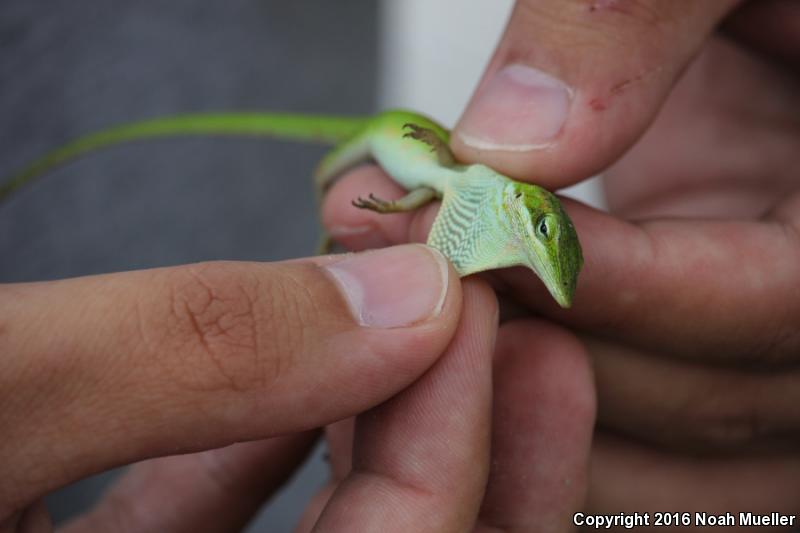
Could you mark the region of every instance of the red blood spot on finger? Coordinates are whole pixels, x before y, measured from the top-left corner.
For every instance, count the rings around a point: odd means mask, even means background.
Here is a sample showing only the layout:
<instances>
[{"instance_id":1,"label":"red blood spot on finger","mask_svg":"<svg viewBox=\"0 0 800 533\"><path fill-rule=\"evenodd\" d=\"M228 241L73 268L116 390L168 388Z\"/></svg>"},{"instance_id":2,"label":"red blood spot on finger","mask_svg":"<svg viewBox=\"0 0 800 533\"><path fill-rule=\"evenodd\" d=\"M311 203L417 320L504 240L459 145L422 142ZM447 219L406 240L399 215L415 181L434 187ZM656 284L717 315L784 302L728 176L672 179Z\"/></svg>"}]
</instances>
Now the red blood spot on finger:
<instances>
[{"instance_id":1,"label":"red blood spot on finger","mask_svg":"<svg viewBox=\"0 0 800 533\"><path fill-rule=\"evenodd\" d=\"M607 102L600 98L594 98L589 101L589 106L595 111L602 111L606 110L608 106Z\"/></svg>"}]
</instances>

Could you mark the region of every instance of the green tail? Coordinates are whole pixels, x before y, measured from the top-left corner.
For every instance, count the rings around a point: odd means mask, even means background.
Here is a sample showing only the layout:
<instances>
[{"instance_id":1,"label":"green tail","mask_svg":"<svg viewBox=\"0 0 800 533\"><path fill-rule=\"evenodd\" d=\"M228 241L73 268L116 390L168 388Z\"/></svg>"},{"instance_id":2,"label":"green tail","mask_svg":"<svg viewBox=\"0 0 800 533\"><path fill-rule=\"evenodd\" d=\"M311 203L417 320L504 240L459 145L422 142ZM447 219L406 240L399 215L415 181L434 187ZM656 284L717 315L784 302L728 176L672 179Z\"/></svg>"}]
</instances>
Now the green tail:
<instances>
[{"instance_id":1,"label":"green tail","mask_svg":"<svg viewBox=\"0 0 800 533\"><path fill-rule=\"evenodd\" d=\"M15 191L55 168L99 149L127 142L169 137L192 136L238 136L273 137L332 144L338 144L352 137L364 127L369 119L365 117L353 117L280 113L251 113L187 114L141 121L114 127L81 137L41 157L0 185L0 204Z\"/></svg>"}]
</instances>

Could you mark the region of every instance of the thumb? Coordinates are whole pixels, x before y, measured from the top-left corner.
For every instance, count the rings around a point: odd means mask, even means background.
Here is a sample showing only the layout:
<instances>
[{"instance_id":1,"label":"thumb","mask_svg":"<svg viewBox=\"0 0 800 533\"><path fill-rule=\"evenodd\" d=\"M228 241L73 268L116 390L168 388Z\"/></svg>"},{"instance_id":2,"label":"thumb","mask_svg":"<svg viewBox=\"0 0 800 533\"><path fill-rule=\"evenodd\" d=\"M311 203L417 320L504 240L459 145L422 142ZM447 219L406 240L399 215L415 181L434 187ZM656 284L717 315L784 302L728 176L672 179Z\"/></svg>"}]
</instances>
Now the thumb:
<instances>
[{"instance_id":1,"label":"thumb","mask_svg":"<svg viewBox=\"0 0 800 533\"><path fill-rule=\"evenodd\" d=\"M467 109L454 130L451 146L460 160L482 162L518 179L529 179L550 188L560 188L595 174L610 164L635 142L652 120L676 79L717 23L738 4L736 0L655 0L644 2L637 0L518 0L504 35L482 80Z\"/></svg>"},{"instance_id":2,"label":"thumb","mask_svg":"<svg viewBox=\"0 0 800 533\"><path fill-rule=\"evenodd\" d=\"M60 485L98 471L150 457L215 448L236 442L306 430L357 414L380 403L408 386L439 358L456 329L461 305L460 283L444 258L432 249L417 244L360 254L275 263L210 263L34 284L11 285L0 288L0 467L0 519L8 512Z\"/></svg>"}]
</instances>

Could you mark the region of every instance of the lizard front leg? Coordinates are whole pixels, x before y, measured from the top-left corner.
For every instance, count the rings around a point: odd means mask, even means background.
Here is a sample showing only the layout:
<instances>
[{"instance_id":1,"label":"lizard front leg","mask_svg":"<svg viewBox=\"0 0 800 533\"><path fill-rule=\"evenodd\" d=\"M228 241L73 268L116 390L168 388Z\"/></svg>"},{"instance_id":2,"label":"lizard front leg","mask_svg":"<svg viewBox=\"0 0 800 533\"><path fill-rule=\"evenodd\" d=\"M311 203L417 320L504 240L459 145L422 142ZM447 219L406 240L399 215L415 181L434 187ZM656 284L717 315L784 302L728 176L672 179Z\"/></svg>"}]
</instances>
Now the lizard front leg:
<instances>
[{"instance_id":1,"label":"lizard front leg","mask_svg":"<svg viewBox=\"0 0 800 533\"><path fill-rule=\"evenodd\" d=\"M407 212L415 210L423 206L436 198L437 193L434 189L427 187L421 187L411 191L400 199L388 201L377 198L371 193L366 200L360 197L352 202L355 207L363 209L368 209L382 214L391 213Z\"/></svg>"},{"instance_id":2,"label":"lizard front leg","mask_svg":"<svg viewBox=\"0 0 800 533\"><path fill-rule=\"evenodd\" d=\"M432 152L436 153L439 164L444 167L451 167L456 163L455 158L446 142L441 138L431 129L422 127L412 123L405 123L402 128L411 130L403 135L404 138L411 138L422 142L430 146Z\"/></svg>"}]
</instances>

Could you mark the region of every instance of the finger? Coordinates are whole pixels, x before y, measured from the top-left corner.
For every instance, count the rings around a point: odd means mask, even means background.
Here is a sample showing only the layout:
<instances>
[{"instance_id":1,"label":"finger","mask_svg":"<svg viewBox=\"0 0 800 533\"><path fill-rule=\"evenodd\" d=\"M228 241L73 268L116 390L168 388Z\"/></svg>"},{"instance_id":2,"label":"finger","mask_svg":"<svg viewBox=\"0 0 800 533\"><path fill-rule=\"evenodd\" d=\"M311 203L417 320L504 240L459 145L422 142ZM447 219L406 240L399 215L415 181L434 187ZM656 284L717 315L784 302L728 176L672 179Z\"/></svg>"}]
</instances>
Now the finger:
<instances>
[{"instance_id":1,"label":"finger","mask_svg":"<svg viewBox=\"0 0 800 533\"><path fill-rule=\"evenodd\" d=\"M500 330L495 358L492 459L492 468L481 512L481 523L486 531L567 531L571 529L573 513L582 508L587 486L589 452L594 424L595 405L594 388L585 350L573 335L544 321L522 320L505 324Z\"/></svg>"},{"instance_id":2,"label":"finger","mask_svg":"<svg viewBox=\"0 0 800 533\"><path fill-rule=\"evenodd\" d=\"M326 426L325 431L325 439L328 451L326 456L330 469L330 479L315 495L306 507L295 531L297 533L304 533L312 530L322 512L341 481L349 475L352 468L353 440L356 418L352 417Z\"/></svg>"},{"instance_id":3,"label":"finger","mask_svg":"<svg viewBox=\"0 0 800 533\"><path fill-rule=\"evenodd\" d=\"M476 279L464 283L464 310L459 328L445 355L431 370L411 387L391 400L358 418L354 440L352 471L338 487L321 516L316 529L322 531L465 531L474 524L488 473L491 396L491 361L497 318L497 305L491 290Z\"/></svg>"},{"instance_id":4,"label":"finger","mask_svg":"<svg viewBox=\"0 0 800 533\"><path fill-rule=\"evenodd\" d=\"M797 514L800 488L796 481L800 473L800 458L796 453L783 455L773 454L762 458L748 455L738 457L718 456L700 458L690 455L676 455L601 432L596 435L593 448L589 495L586 510L588 514L650 513L652 518L654 512L671 513L696 512L723 515L742 511L761 515L770 513ZM749 531L764 531L762 526Z\"/></svg>"},{"instance_id":5,"label":"finger","mask_svg":"<svg viewBox=\"0 0 800 533\"><path fill-rule=\"evenodd\" d=\"M95 509L72 522L63 529L64 533L107 531L127 532L152 531L171 533L203 531L210 532L240 531L269 497L288 480L290 476L313 448L317 433L312 431L267 440L236 444L229 447L192 454L159 458L134 465L105 495Z\"/></svg>"},{"instance_id":6,"label":"finger","mask_svg":"<svg viewBox=\"0 0 800 533\"><path fill-rule=\"evenodd\" d=\"M0 520L0 531L12 533L49 533L53 531L52 522L45 504L43 500L38 500L26 508Z\"/></svg>"},{"instance_id":7,"label":"finger","mask_svg":"<svg viewBox=\"0 0 800 533\"><path fill-rule=\"evenodd\" d=\"M332 496L338 484L330 480L314 495L304 509L299 521L294 530L294 533L308 533L312 531L320 516L323 510Z\"/></svg>"},{"instance_id":8,"label":"finger","mask_svg":"<svg viewBox=\"0 0 800 533\"><path fill-rule=\"evenodd\" d=\"M572 309L562 311L548 296L544 287L529 270L520 268L497 271L498 287L537 312L606 339L623 341L644 350L696 358L757 361L768 364L797 359L800 343L795 327L800 319L800 299L788 297L800 284L800 249L797 217L800 207L800 196L787 200L765 220L748 222L684 220L656 220L637 223L627 222L564 198L563 202L575 224L585 259ZM333 203L360 190L380 187L385 177L375 170L343 180L325 204L326 222L346 226L361 215ZM381 239L391 244L398 238L419 241L426 237L436 206L420 210L410 221L378 216L370 220ZM360 243L344 238L345 245Z\"/></svg>"},{"instance_id":9,"label":"finger","mask_svg":"<svg viewBox=\"0 0 800 533\"><path fill-rule=\"evenodd\" d=\"M725 368L718 365L710 366L659 356L588 337L586 341L592 357L598 392L599 424L618 433L665 448L691 453L756 452L795 450L800 439L800 371L785 368L775 372L755 372L750 368Z\"/></svg>"},{"instance_id":10,"label":"finger","mask_svg":"<svg viewBox=\"0 0 800 533\"><path fill-rule=\"evenodd\" d=\"M800 345L795 326L800 318L800 300L784 296L793 293L800 282L800 243L796 237L795 222L786 216L757 222L682 220L662 220L631 224L567 200L566 204L580 236L586 261L578 283L574 308L565 312L552 304L538 284L531 283L530 273L520 269L504 271L503 280L517 298L533 309L602 338L619 341L650 352L730 363L746 361L770 366L796 360Z\"/></svg>"},{"instance_id":11,"label":"finger","mask_svg":"<svg viewBox=\"0 0 800 533\"><path fill-rule=\"evenodd\" d=\"M407 193L394 181L389 178L379 167L372 165L365 165L357 168L335 183L330 189L323 200L321 212L321 219L328 233L339 243L352 250L360 250L385 247L393 243L410 242L425 242L434 215L440 202L435 202L430 205L408 213L380 214L367 209L358 209L352 205L352 199L372 193L378 197L389 200L401 197Z\"/></svg>"},{"instance_id":12,"label":"finger","mask_svg":"<svg viewBox=\"0 0 800 533\"><path fill-rule=\"evenodd\" d=\"M716 25L738 2L734 0L686 1L661 0L644 2L631 0L605 1L518 0L504 35L486 72L467 109L455 128L451 143L457 158L468 162L479 161L516 178L534 181L549 188L561 188L598 172L610 164L638 138L653 118L674 82Z\"/></svg>"},{"instance_id":13,"label":"finger","mask_svg":"<svg viewBox=\"0 0 800 533\"><path fill-rule=\"evenodd\" d=\"M794 68L800 67L800 4L791 0L761 0L746 2L730 16L724 27L727 32L756 49L766 54L771 58L781 59Z\"/></svg>"},{"instance_id":14,"label":"finger","mask_svg":"<svg viewBox=\"0 0 800 533\"><path fill-rule=\"evenodd\" d=\"M365 254L272 264L218 263L92 277L48 283L6 286L0 290L0 350L3 354L0 393L0 453L9 467L0 486L0 501L11 502L11 509L61 484L99 470L149 457L220 447L237 441L258 439L308 429L355 414L392 396L422 374L445 349L457 324L461 304L458 278L439 254L419 245Z\"/></svg>"},{"instance_id":15,"label":"finger","mask_svg":"<svg viewBox=\"0 0 800 533\"><path fill-rule=\"evenodd\" d=\"M633 219L673 217L720 218L754 220L762 217L797 188L798 129L784 126L789 123L800 123L800 86L796 76L729 38L717 36L711 39L674 88L658 116L645 135L613 165L603 173L605 193L611 212ZM770 4L758 2L750 5Z\"/></svg>"},{"instance_id":16,"label":"finger","mask_svg":"<svg viewBox=\"0 0 800 533\"><path fill-rule=\"evenodd\" d=\"M343 480L350 472L352 468L353 437L355 429L356 418L350 418L328 425L325 429L325 437L329 452L330 470L332 480L337 483Z\"/></svg>"},{"instance_id":17,"label":"finger","mask_svg":"<svg viewBox=\"0 0 800 533\"><path fill-rule=\"evenodd\" d=\"M360 250L384 247L390 245L384 235L387 230L395 242L406 241L407 228L414 216L414 212L382 215L371 210L356 208L352 203L357 197L365 197L371 194L389 200L403 196L406 192L398 183L388 178L377 165L362 165L347 173L345 177L333 183L325 194L320 215L327 233L338 242L354 244L348 248ZM396 224L383 227L381 217ZM381 231L374 231L380 227ZM339 216L343 213L345 217Z\"/></svg>"}]
</instances>

